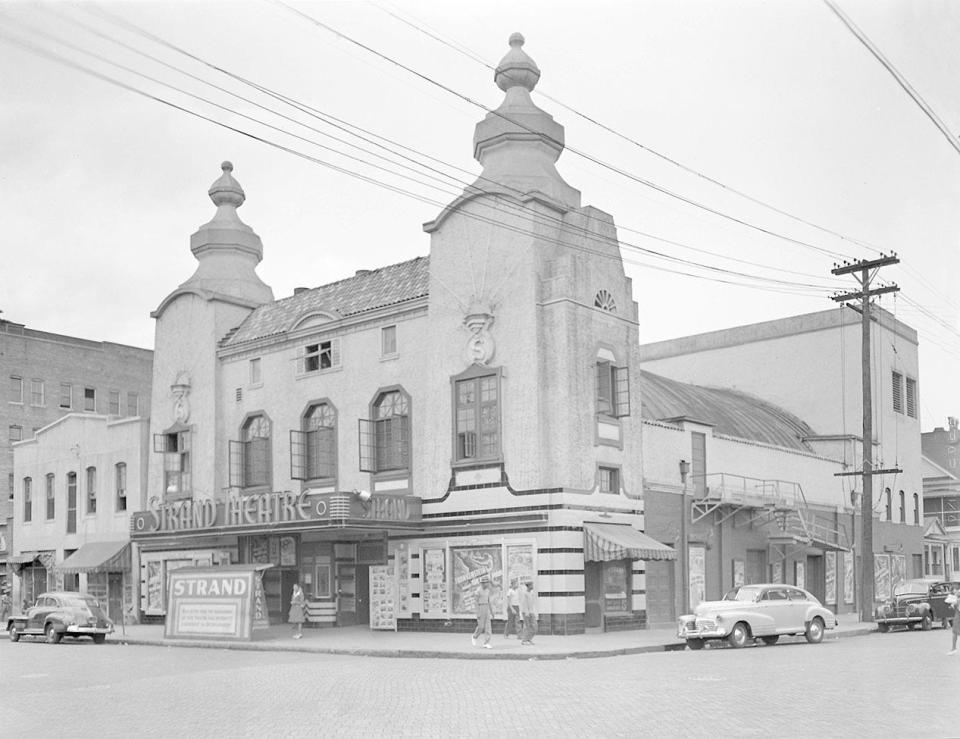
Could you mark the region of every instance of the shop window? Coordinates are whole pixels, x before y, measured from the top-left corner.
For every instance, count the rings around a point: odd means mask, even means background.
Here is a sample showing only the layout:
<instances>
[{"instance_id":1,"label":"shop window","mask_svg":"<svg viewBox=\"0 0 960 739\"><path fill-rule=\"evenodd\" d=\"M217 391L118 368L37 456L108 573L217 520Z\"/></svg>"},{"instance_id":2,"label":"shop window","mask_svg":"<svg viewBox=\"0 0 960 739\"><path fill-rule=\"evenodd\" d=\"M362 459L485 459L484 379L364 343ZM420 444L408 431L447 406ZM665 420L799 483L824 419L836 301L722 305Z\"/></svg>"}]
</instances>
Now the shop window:
<instances>
[{"instance_id":1,"label":"shop window","mask_svg":"<svg viewBox=\"0 0 960 739\"><path fill-rule=\"evenodd\" d=\"M340 338L335 338L330 340L308 344L297 349L296 375L300 376L341 367Z\"/></svg>"},{"instance_id":2,"label":"shop window","mask_svg":"<svg viewBox=\"0 0 960 739\"><path fill-rule=\"evenodd\" d=\"M55 475L52 473L48 473L45 478L46 486L46 520L52 520L55 516Z\"/></svg>"},{"instance_id":3,"label":"shop window","mask_svg":"<svg viewBox=\"0 0 960 739\"><path fill-rule=\"evenodd\" d=\"M619 494L620 490L620 469L613 467L607 467L601 466L599 469L599 491L602 493L615 494Z\"/></svg>"},{"instance_id":4,"label":"shop window","mask_svg":"<svg viewBox=\"0 0 960 739\"><path fill-rule=\"evenodd\" d=\"M92 514L96 513L97 507L97 491L96 468L92 466L86 468L86 489L87 513Z\"/></svg>"},{"instance_id":5,"label":"shop window","mask_svg":"<svg viewBox=\"0 0 960 739\"><path fill-rule=\"evenodd\" d=\"M191 435L188 429L180 429L154 435L154 452L163 454L164 488L166 501L192 497L191 458Z\"/></svg>"},{"instance_id":6,"label":"shop window","mask_svg":"<svg viewBox=\"0 0 960 739\"><path fill-rule=\"evenodd\" d=\"M110 390L108 397L108 415L120 416L120 392L115 390Z\"/></svg>"},{"instance_id":7,"label":"shop window","mask_svg":"<svg viewBox=\"0 0 960 739\"><path fill-rule=\"evenodd\" d=\"M905 384L906 392L906 412L909 417L916 418L917 416L917 397L916 380L911 378L906 378Z\"/></svg>"},{"instance_id":8,"label":"shop window","mask_svg":"<svg viewBox=\"0 0 960 739\"><path fill-rule=\"evenodd\" d=\"M86 387L84 389L84 411L92 412L96 412L96 388Z\"/></svg>"},{"instance_id":9,"label":"shop window","mask_svg":"<svg viewBox=\"0 0 960 739\"><path fill-rule=\"evenodd\" d=\"M9 403L22 404L23 402L23 381L21 377L17 376L10 376L10 388Z\"/></svg>"},{"instance_id":10,"label":"shop window","mask_svg":"<svg viewBox=\"0 0 960 739\"><path fill-rule=\"evenodd\" d=\"M291 430L291 478L301 480L331 480L337 476L336 413L332 405L326 402L319 402L309 406L302 419L301 430Z\"/></svg>"},{"instance_id":11,"label":"shop window","mask_svg":"<svg viewBox=\"0 0 960 739\"><path fill-rule=\"evenodd\" d=\"M391 357L397 355L397 327L394 325L381 328L381 357Z\"/></svg>"},{"instance_id":12,"label":"shop window","mask_svg":"<svg viewBox=\"0 0 960 739\"><path fill-rule=\"evenodd\" d=\"M606 360L599 360L596 365L597 405L598 414L619 418L630 415L630 401L628 368L617 366Z\"/></svg>"},{"instance_id":13,"label":"shop window","mask_svg":"<svg viewBox=\"0 0 960 739\"><path fill-rule=\"evenodd\" d=\"M66 478L67 487L66 528L66 533L76 533L77 529L77 474L74 472L68 472Z\"/></svg>"},{"instance_id":14,"label":"shop window","mask_svg":"<svg viewBox=\"0 0 960 739\"><path fill-rule=\"evenodd\" d=\"M44 380L34 379L31 382L31 390L30 405L36 407L43 407L45 404Z\"/></svg>"},{"instance_id":15,"label":"shop window","mask_svg":"<svg viewBox=\"0 0 960 739\"><path fill-rule=\"evenodd\" d=\"M32 522L32 511L33 507L32 496L32 477L25 477L23 480L23 519L24 523Z\"/></svg>"},{"instance_id":16,"label":"shop window","mask_svg":"<svg viewBox=\"0 0 960 739\"><path fill-rule=\"evenodd\" d=\"M127 510L127 467L126 463L120 462L115 465L115 483L116 511L121 512Z\"/></svg>"},{"instance_id":17,"label":"shop window","mask_svg":"<svg viewBox=\"0 0 960 739\"><path fill-rule=\"evenodd\" d=\"M630 560L618 560L603 563L604 598L604 609L605 613L618 612L626 612L630 610L630 575L631 565Z\"/></svg>"},{"instance_id":18,"label":"shop window","mask_svg":"<svg viewBox=\"0 0 960 739\"><path fill-rule=\"evenodd\" d=\"M72 385L67 383L60 383L60 392L59 407L63 409L72 409Z\"/></svg>"},{"instance_id":19,"label":"shop window","mask_svg":"<svg viewBox=\"0 0 960 739\"><path fill-rule=\"evenodd\" d=\"M409 397L399 389L379 393L372 407L373 419L359 419L360 463L360 471L376 473L409 469L410 456Z\"/></svg>"},{"instance_id":20,"label":"shop window","mask_svg":"<svg viewBox=\"0 0 960 739\"><path fill-rule=\"evenodd\" d=\"M892 370L892 392L893 410L898 413L904 413L903 402L903 374Z\"/></svg>"},{"instance_id":21,"label":"shop window","mask_svg":"<svg viewBox=\"0 0 960 739\"><path fill-rule=\"evenodd\" d=\"M478 376L469 376L454 380L455 425L454 454L455 461L480 460L496 460L501 458L500 438L501 412L500 408L499 375L490 373Z\"/></svg>"},{"instance_id":22,"label":"shop window","mask_svg":"<svg viewBox=\"0 0 960 739\"><path fill-rule=\"evenodd\" d=\"M242 427L240 441L230 441L230 486L245 488L269 487L272 481L271 458L272 449L271 438L271 422L265 415L257 414L247 418Z\"/></svg>"}]
</instances>

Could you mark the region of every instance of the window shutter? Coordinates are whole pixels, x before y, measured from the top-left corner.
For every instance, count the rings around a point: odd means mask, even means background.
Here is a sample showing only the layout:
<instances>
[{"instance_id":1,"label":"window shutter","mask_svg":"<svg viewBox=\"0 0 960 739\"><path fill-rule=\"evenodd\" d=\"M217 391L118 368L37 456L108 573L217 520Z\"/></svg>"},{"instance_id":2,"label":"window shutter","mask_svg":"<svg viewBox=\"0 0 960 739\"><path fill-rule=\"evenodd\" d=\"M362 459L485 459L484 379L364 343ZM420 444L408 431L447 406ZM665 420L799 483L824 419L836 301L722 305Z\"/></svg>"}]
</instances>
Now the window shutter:
<instances>
[{"instance_id":1,"label":"window shutter","mask_svg":"<svg viewBox=\"0 0 960 739\"><path fill-rule=\"evenodd\" d=\"M229 462L230 460L229 481L231 487L245 487L245 482L243 473L244 469L245 443L240 441L229 440Z\"/></svg>"},{"instance_id":2,"label":"window shutter","mask_svg":"<svg viewBox=\"0 0 960 739\"><path fill-rule=\"evenodd\" d=\"M597 400L598 412L603 413L610 413L612 409L611 404L612 389L611 384L611 373L609 363L605 361L597 362L596 368L597 386Z\"/></svg>"},{"instance_id":3,"label":"window shutter","mask_svg":"<svg viewBox=\"0 0 960 739\"><path fill-rule=\"evenodd\" d=\"M153 434L153 451L156 453L162 453L167 451L166 446L166 434Z\"/></svg>"},{"instance_id":4,"label":"window shutter","mask_svg":"<svg viewBox=\"0 0 960 739\"><path fill-rule=\"evenodd\" d=\"M296 350L296 357L295 372L296 376L301 376L306 373L305 358L306 351L304 346L299 346Z\"/></svg>"},{"instance_id":5,"label":"window shutter","mask_svg":"<svg viewBox=\"0 0 960 739\"><path fill-rule=\"evenodd\" d=\"M330 427L322 427L310 432L313 437L311 441L311 477L320 478L330 478L336 476L336 451L334 429Z\"/></svg>"},{"instance_id":6,"label":"window shutter","mask_svg":"<svg viewBox=\"0 0 960 739\"><path fill-rule=\"evenodd\" d=\"M903 388L902 375L895 371L892 374L893 407L893 411L900 413L903 413L903 398L902 400Z\"/></svg>"},{"instance_id":7,"label":"window shutter","mask_svg":"<svg viewBox=\"0 0 960 739\"><path fill-rule=\"evenodd\" d=\"M618 418L626 417L630 415L630 399L629 376L628 367L613 367L612 372L613 394L613 415Z\"/></svg>"},{"instance_id":8,"label":"window shutter","mask_svg":"<svg viewBox=\"0 0 960 739\"><path fill-rule=\"evenodd\" d=\"M906 411L908 416L916 418L917 414L916 409L916 380L908 378L906 380Z\"/></svg>"},{"instance_id":9,"label":"window shutter","mask_svg":"<svg viewBox=\"0 0 960 739\"><path fill-rule=\"evenodd\" d=\"M359 419L359 467L360 471L373 473L377 472L376 455L376 425L375 421L367 419Z\"/></svg>"},{"instance_id":10,"label":"window shutter","mask_svg":"<svg viewBox=\"0 0 960 739\"><path fill-rule=\"evenodd\" d=\"M297 430L290 430L290 475L292 479L300 480L304 480L308 479L307 472L307 448L306 446L307 436L305 432Z\"/></svg>"},{"instance_id":11,"label":"window shutter","mask_svg":"<svg viewBox=\"0 0 960 739\"><path fill-rule=\"evenodd\" d=\"M334 338L330 340L331 362L331 368L340 367L341 365L341 338Z\"/></svg>"}]
</instances>

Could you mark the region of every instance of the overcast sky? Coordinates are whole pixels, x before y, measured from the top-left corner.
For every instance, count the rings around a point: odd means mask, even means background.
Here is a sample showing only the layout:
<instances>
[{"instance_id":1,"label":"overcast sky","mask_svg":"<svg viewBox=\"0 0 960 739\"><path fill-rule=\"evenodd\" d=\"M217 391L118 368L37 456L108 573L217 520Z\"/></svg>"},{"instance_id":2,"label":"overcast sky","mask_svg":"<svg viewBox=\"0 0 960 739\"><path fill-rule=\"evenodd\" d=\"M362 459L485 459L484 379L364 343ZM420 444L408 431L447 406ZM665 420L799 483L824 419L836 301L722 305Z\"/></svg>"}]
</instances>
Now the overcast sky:
<instances>
[{"instance_id":1,"label":"overcast sky","mask_svg":"<svg viewBox=\"0 0 960 739\"><path fill-rule=\"evenodd\" d=\"M903 262L879 274L903 289L880 304L920 331L922 425L925 431L960 413L960 309L960 153L826 4L820 0L699 2L376 2L273 3L0 3L0 307L4 318L49 331L152 348L154 326L148 313L195 269L189 235L214 215L206 192L228 158L248 198L239 215L263 238L265 258L257 271L278 296L428 253L430 240L421 227L481 171L472 157L473 128L486 112L502 102L491 69L506 52L509 34L519 30L543 74L533 100L565 127L567 146L557 168L587 203L614 215L640 313L642 343L836 307L830 289L854 290L855 282L829 275L834 262L896 251ZM960 131L960 3L949 0L837 0L837 5L897 69L952 132ZM402 160L302 111L304 107L377 134L407 148ZM298 102L299 111L216 70L214 66ZM237 132L140 94L137 90L245 132ZM82 72L77 64L124 83L128 90ZM68 58L72 67L37 54L38 49ZM725 271L666 260L645 249ZM341 137L368 150L355 150L323 134ZM351 170L365 179L321 165L317 160ZM417 172L374 158L388 156ZM207 82L259 103L241 101ZM190 91L230 110L189 97Z\"/></svg>"}]
</instances>

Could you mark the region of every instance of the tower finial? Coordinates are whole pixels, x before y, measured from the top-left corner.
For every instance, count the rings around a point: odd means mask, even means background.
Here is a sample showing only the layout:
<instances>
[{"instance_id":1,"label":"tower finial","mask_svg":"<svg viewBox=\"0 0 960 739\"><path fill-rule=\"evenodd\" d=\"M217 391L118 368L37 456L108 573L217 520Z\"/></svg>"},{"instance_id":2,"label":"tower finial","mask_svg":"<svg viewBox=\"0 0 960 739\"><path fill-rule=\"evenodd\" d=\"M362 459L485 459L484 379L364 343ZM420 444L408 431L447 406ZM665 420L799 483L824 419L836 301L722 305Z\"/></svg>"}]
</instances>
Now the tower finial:
<instances>
[{"instance_id":1,"label":"tower finial","mask_svg":"<svg viewBox=\"0 0 960 739\"><path fill-rule=\"evenodd\" d=\"M540 71L535 62L522 50L525 40L521 33L515 32L509 38L510 51L501 60L495 72L495 81L499 88L505 92L512 87L521 86L531 93L540 78Z\"/></svg>"},{"instance_id":2,"label":"tower finial","mask_svg":"<svg viewBox=\"0 0 960 739\"><path fill-rule=\"evenodd\" d=\"M245 202L245 194L242 188L232 175L233 167L231 161L224 161L221 165L223 174L212 184L208 192L211 199L218 208L224 205L231 205L235 208L239 207Z\"/></svg>"}]
</instances>

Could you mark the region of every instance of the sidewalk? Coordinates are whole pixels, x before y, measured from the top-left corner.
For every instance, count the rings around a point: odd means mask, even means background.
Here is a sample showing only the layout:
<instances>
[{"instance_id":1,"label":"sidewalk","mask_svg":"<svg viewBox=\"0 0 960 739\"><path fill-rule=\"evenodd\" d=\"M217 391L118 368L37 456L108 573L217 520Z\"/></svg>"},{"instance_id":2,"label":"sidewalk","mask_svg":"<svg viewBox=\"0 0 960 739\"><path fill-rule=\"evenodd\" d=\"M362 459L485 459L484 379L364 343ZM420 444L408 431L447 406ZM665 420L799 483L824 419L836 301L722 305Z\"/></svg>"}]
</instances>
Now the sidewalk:
<instances>
[{"instance_id":1,"label":"sidewalk","mask_svg":"<svg viewBox=\"0 0 960 739\"><path fill-rule=\"evenodd\" d=\"M118 629L107 637L107 644L123 644L314 653L380 657L529 660L590 658L685 649L685 643L677 638L675 627L633 631L563 636L537 636L532 646L522 646L517 638L495 634L491 640L492 650L472 646L469 633L372 631L366 627L304 629L302 639L292 639L289 625L277 625L257 633L257 638L249 642L221 642L163 638L163 625L131 625ZM839 615L839 626L825 633L825 640L863 635L876 631L875 623L860 623L858 614ZM782 643L805 640L800 637L784 637Z\"/></svg>"}]
</instances>

